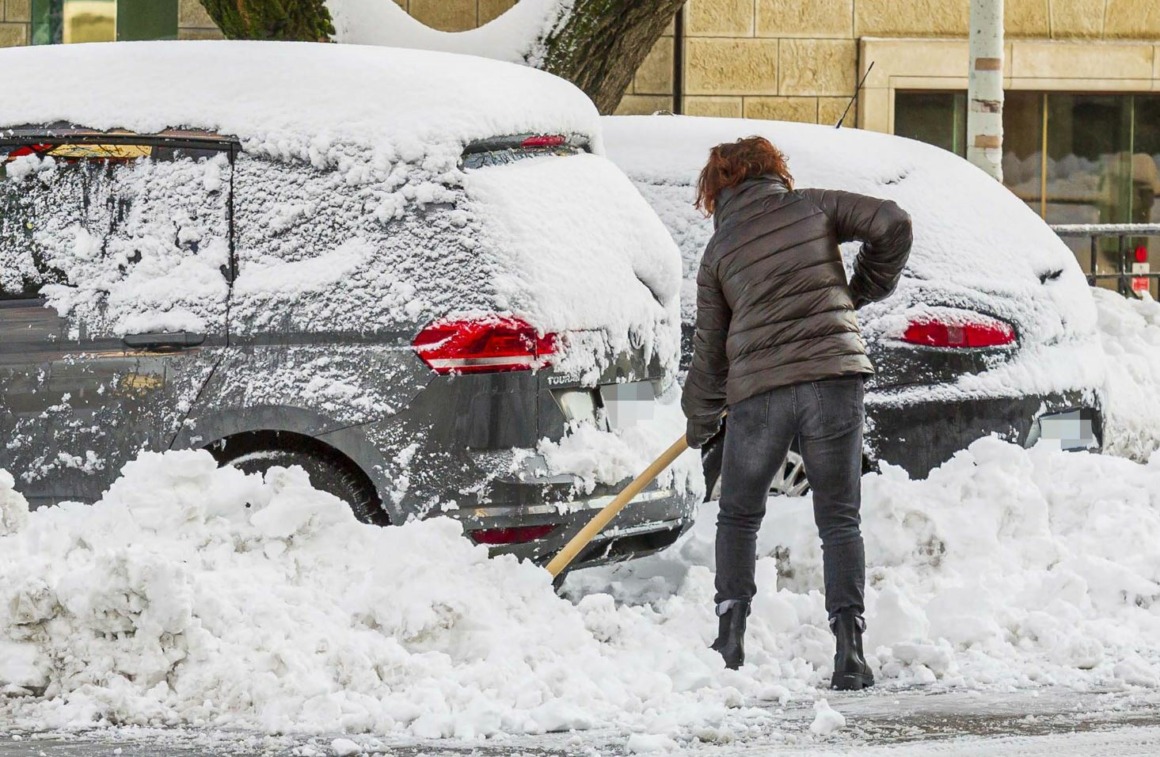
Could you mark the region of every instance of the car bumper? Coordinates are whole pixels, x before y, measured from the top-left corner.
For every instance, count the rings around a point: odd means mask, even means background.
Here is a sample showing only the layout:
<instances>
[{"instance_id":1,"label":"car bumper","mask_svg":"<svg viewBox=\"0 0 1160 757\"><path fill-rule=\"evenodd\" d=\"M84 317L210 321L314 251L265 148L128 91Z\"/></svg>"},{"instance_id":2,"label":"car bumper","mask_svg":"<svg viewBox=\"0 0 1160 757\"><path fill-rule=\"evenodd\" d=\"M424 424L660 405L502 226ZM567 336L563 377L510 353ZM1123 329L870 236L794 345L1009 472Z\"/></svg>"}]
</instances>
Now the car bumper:
<instances>
[{"instance_id":1,"label":"car bumper","mask_svg":"<svg viewBox=\"0 0 1160 757\"><path fill-rule=\"evenodd\" d=\"M1068 430L1078 425L1090 437L1086 445L1077 440L1066 440L1065 447L1085 447L1096 450L1102 447L1102 411L1093 391L1076 390L1054 394L947 401L891 402L889 396L867 396L868 425L866 443L871 462L886 462L900 466L915 478L922 478L977 439L993 435L1028 447L1040 438L1072 433Z\"/></svg>"},{"instance_id":2,"label":"car bumper","mask_svg":"<svg viewBox=\"0 0 1160 757\"><path fill-rule=\"evenodd\" d=\"M606 529L593 540L577 557L569 568L585 567L641 557L668 547L692 525L697 499L686 490L652 486L631 500ZM614 499L615 493L602 493L598 495L554 503L507 505L492 505L464 508L446 514L461 521L469 539L475 532L543 526L553 528L548 535L527 542L489 546L491 556L509 554L544 565L602 509Z\"/></svg>"}]
</instances>

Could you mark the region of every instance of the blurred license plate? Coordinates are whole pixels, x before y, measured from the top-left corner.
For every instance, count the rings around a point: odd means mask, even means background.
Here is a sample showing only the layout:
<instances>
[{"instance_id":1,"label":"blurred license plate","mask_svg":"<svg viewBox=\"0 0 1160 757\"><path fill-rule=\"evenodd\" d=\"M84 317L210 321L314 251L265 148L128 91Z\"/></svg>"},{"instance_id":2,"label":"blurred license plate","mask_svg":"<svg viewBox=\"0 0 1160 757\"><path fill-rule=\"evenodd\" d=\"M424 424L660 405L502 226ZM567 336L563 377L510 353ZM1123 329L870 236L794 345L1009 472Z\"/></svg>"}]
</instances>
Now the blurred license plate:
<instances>
[{"instance_id":1,"label":"blurred license plate","mask_svg":"<svg viewBox=\"0 0 1160 757\"><path fill-rule=\"evenodd\" d=\"M604 385L600 387L601 399L609 425L613 429L627 428L639 422L652 420L655 404L655 390L652 382L635 382L631 383Z\"/></svg>"},{"instance_id":2,"label":"blurred license plate","mask_svg":"<svg viewBox=\"0 0 1160 757\"><path fill-rule=\"evenodd\" d=\"M1059 441L1061 448L1065 450L1078 450L1087 449L1097 446L1091 420L1083 418L1081 412L1075 411L1044 416L1039 419L1040 431L1040 438Z\"/></svg>"}]
</instances>

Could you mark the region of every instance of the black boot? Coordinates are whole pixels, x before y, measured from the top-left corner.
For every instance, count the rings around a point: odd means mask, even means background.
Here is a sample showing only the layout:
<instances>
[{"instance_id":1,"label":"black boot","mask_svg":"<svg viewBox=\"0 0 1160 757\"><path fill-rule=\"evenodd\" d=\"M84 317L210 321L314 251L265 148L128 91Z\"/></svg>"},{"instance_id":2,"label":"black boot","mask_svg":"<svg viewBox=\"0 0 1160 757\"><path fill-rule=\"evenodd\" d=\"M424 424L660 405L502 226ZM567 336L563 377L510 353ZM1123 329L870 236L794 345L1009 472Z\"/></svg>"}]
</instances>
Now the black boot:
<instances>
[{"instance_id":1,"label":"black boot","mask_svg":"<svg viewBox=\"0 0 1160 757\"><path fill-rule=\"evenodd\" d=\"M839 690L860 690L874 685L873 673L864 658L862 639L863 627L861 618L852 610L842 610L831 623L836 639L836 651L831 688Z\"/></svg>"},{"instance_id":2,"label":"black boot","mask_svg":"<svg viewBox=\"0 0 1160 757\"><path fill-rule=\"evenodd\" d=\"M723 614L718 609L719 625L718 639L711 645L712 649L719 652L724 660L726 667L734 670L739 669L744 662L744 637L746 629L747 619L750 609L750 602L745 600L734 600Z\"/></svg>"}]
</instances>

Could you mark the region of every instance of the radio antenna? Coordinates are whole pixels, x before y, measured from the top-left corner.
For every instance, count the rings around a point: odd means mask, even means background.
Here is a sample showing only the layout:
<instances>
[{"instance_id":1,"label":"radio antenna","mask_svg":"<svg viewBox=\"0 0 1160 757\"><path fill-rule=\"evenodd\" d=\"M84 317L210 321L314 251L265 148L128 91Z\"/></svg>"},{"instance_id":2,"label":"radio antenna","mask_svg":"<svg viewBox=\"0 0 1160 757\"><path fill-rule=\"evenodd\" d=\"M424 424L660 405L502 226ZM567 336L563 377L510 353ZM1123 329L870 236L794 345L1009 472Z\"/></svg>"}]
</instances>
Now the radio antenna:
<instances>
[{"instance_id":1,"label":"radio antenna","mask_svg":"<svg viewBox=\"0 0 1160 757\"><path fill-rule=\"evenodd\" d=\"M835 128L840 129L848 112L855 102L869 74L874 66L874 61L871 62L858 84L854 94L836 125Z\"/></svg>"}]
</instances>

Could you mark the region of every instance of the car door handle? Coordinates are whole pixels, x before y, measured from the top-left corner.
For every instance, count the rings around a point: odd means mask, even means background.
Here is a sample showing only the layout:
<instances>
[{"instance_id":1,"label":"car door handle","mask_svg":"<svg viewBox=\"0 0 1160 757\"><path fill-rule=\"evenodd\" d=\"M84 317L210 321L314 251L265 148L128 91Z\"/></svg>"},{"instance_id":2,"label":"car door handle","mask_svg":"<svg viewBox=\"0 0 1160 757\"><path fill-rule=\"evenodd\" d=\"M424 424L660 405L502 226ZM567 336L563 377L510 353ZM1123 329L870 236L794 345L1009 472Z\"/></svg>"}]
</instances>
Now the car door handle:
<instances>
[{"instance_id":1,"label":"car door handle","mask_svg":"<svg viewBox=\"0 0 1160 757\"><path fill-rule=\"evenodd\" d=\"M135 349L156 351L179 350L198 346L204 343L207 337L203 334L185 332L158 332L126 335L121 339L126 346Z\"/></svg>"}]
</instances>

